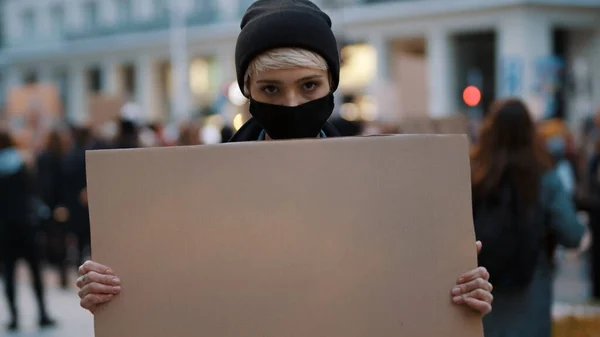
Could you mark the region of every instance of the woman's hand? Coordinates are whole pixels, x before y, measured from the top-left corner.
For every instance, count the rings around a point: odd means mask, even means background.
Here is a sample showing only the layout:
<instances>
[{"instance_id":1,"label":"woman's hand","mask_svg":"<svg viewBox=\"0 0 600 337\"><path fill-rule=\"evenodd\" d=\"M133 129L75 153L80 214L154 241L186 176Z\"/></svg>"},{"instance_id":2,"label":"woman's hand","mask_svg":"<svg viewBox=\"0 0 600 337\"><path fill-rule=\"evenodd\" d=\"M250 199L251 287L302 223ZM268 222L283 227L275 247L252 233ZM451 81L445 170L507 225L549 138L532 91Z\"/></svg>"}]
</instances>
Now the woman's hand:
<instances>
[{"instance_id":1,"label":"woman's hand","mask_svg":"<svg viewBox=\"0 0 600 337\"><path fill-rule=\"evenodd\" d=\"M77 286L80 290L78 294L80 298L80 306L94 313L97 307L102 304L108 302L113 299L114 296L120 293L120 281L108 267L92 261L87 261L79 267L79 272L80 276L77 281Z\"/></svg>"},{"instance_id":2,"label":"woman's hand","mask_svg":"<svg viewBox=\"0 0 600 337\"><path fill-rule=\"evenodd\" d=\"M460 305L465 305L485 315L491 312L492 308L493 297L491 293L494 287L489 282L489 272L483 267L479 267L468 272L461 276L457 282L457 286L452 289L453 303ZM479 241L476 243L478 255L480 252L483 244Z\"/></svg>"}]
</instances>

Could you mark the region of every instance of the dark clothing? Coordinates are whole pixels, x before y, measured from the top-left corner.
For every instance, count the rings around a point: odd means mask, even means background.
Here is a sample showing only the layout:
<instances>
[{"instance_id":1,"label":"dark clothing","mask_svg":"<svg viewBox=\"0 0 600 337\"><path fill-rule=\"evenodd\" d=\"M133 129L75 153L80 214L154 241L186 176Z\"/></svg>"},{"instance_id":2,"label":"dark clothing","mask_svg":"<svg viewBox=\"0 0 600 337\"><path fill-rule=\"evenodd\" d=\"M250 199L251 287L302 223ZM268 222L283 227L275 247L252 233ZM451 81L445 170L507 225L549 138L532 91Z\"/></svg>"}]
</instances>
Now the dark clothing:
<instances>
[{"instance_id":1,"label":"dark clothing","mask_svg":"<svg viewBox=\"0 0 600 337\"><path fill-rule=\"evenodd\" d=\"M67 231L76 235L79 246L79 251L80 255L77 262L77 266L83 262L82 253L85 247L89 246L90 242L90 227L88 205L82 201L82 195L87 185L85 163L85 152L88 147L80 146L75 147L65 156L63 164L63 198L65 207L68 209L69 216L67 222Z\"/></svg>"},{"instance_id":2,"label":"dark clothing","mask_svg":"<svg viewBox=\"0 0 600 337\"><path fill-rule=\"evenodd\" d=\"M86 187L85 154L86 149L82 147L75 147L68 153L64 159L62 179L63 183L63 192L62 190L64 204L67 208L69 212L69 229L76 234L84 234L88 232L87 226L89 226L87 205L81 203L81 193Z\"/></svg>"},{"instance_id":3,"label":"dark clothing","mask_svg":"<svg viewBox=\"0 0 600 337\"><path fill-rule=\"evenodd\" d=\"M589 171L589 189L590 199L596 201L589 209L589 225L592 238L590 271L592 284L592 294L595 299L600 299L600 210L598 207L597 203L600 198L600 155L596 155L590 160Z\"/></svg>"},{"instance_id":4,"label":"dark clothing","mask_svg":"<svg viewBox=\"0 0 600 337\"><path fill-rule=\"evenodd\" d=\"M137 134L133 134L135 135L126 135L119 137L115 143L114 147L117 149L124 149L139 148L140 146Z\"/></svg>"},{"instance_id":5,"label":"dark clothing","mask_svg":"<svg viewBox=\"0 0 600 337\"><path fill-rule=\"evenodd\" d=\"M5 268L5 291L12 319L11 325L15 325L18 318L17 313L17 306L15 296L15 268L19 258L25 258L31 268L38 307L41 321L47 320L43 292L43 288L38 250L36 239L38 221L37 210L35 203L36 197L31 176L20 154L14 149L10 148L0 151L0 255Z\"/></svg>"},{"instance_id":6,"label":"dark clothing","mask_svg":"<svg viewBox=\"0 0 600 337\"><path fill-rule=\"evenodd\" d=\"M46 206L52 210L59 206L62 200L62 156L51 152L44 152L38 155L36 168L37 176L37 180L41 197Z\"/></svg>"},{"instance_id":7,"label":"dark clothing","mask_svg":"<svg viewBox=\"0 0 600 337\"><path fill-rule=\"evenodd\" d=\"M66 227L66 223L58 221L54 218L53 211L58 207L63 206L63 170L63 157L59 154L47 151L39 155L37 161L37 180L42 200L46 206L48 211L47 217L43 221L43 226L45 237L44 258L51 264L56 267L59 273L62 287L68 287L66 258L67 256L66 237L67 233Z\"/></svg>"},{"instance_id":8,"label":"dark clothing","mask_svg":"<svg viewBox=\"0 0 600 337\"><path fill-rule=\"evenodd\" d=\"M494 292L493 311L483 319L486 337L551 337L551 315L553 270L547 249L539 253L538 263L531 283L523 290L511 292ZM554 170L542 176L539 196L541 207L537 210L535 220L538 225L551 229L558 243L568 248L578 247L586 227L579 223L571 197L565 190Z\"/></svg>"},{"instance_id":9,"label":"dark clothing","mask_svg":"<svg viewBox=\"0 0 600 337\"><path fill-rule=\"evenodd\" d=\"M16 270L18 259L23 258L31 269L34 292L38 304L39 315L40 319L47 317L45 301L44 300L44 290L41 272L40 256L35 234L28 226L28 224L20 223L5 223L2 235L5 239L0 242L1 253L3 257L4 266L5 293L9 306L9 310L13 320L17 321L18 317L16 294Z\"/></svg>"},{"instance_id":10,"label":"dark clothing","mask_svg":"<svg viewBox=\"0 0 600 337\"><path fill-rule=\"evenodd\" d=\"M237 131L229 141L232 142L257 141L263 131L263 127L253 118L251 118ZM329 123L325 123L322 129L324 132L327 138L334 137L340 137L339 133L334 126Z\"/></svg>"},{"instance_id":11,"label":"dark clothing","mask_svg":"<svg viewBox=\"0 0 600 337\"><path fill-rule=\"evenodd\" d=\"M34 204L35 198L33 181L26 167L20 154L14 149L2 150L0 153L0 222L16 222L28 224L33 226L37 223L34 210Z\"/></svg>"}]
</instances>

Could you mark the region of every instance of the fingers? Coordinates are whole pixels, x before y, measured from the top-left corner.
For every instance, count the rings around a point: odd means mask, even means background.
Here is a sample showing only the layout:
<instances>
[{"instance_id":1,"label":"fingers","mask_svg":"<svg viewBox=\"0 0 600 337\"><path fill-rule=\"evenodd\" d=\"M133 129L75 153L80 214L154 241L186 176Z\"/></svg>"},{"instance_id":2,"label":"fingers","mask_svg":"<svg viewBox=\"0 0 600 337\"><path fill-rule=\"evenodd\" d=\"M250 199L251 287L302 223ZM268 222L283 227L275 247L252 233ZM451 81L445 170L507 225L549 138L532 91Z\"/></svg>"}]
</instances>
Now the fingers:
<instances>
[{"instance_id":1,"label":"fingers","mask_svg":"<svg viewBox=\"0 0 600 337\"><path fill-rule=\"evenodd\" d=\"M477 252L478 256L481 252L482 246L482 242L480 241L476 241Z\"/></svg>"},{"instance_id":2,"label":"fingers","mask_svg":"<svg viewBox=\"0 0 600 337\"><path fill-rule=\"evenodd\" d=\"M484 315L486 315L492 311L493 295L489 292L482 289L477 289L463 296L457 296L453 297L453 303L460 305L465 305L479 312Z\"/></svg>"},{"instance_id":3,"label":"fingers","mask_svg":"<svg viewBox=\"0 0 600 337\"><path fill-rule=\"evenodd\" d=\"M493 295L489 291L482 289L476 289L471 292L463 296L464 300L470 298L475 299L489 303L493 303Z\"/></svg>"},{"instance_id":4,"label":"fingers","mask_svg":"<svg viewBox=\"0 0 600 337\"><path fill-rule=\"evenodd\" d=\"M492 303L494 298L491 292L481 288L478 288L466 294L462 295L456 295L453 297L453 301L458 304L465 304L467 299L472 298L486 302L491 303Z\"/></svg>"},{"instance_id":5,"label":"fingers","mask_svg":"<svg viewBox=\"0 0 600 337\"><path fill-rule=\"evenodd\" d=\"M119 278L107 267L101 264L91 261L87 261L79 267L80 276L76 283L78 288L80 288L78 295L81 298L80 305L91 312L94 313L98 305L105 303L113 299L115 295L119 294L121 290Z\"/></svg>"},{"instance_id":6,"label":"fingers","mask_svg":"<svg viewBox=\"0 0 600 337\"><path fill-rule=\"evenodd\" d=\"M493 287L489 281L489 274L485 268L480 267L467 273L460 278L459 279L456 287L452 289L453 302L460 305L465 305L485 315L492 311L493 294L492 296Z\"/></svg>"},{"instance_id":7,"label":"fingers","mask_svg":"<svg viewBox=\"0 0 600 337\"><path fill-rule=\"evenodd\" d=\"M478 278L481 278L485 280L489 280L489 274L486 268L482 267L478 267L478 268L472 270L468 272L463 275L458 279L457 284L460 284L467 283L474 280Z\"/></svg>"},{"instance_id":8,"label":"fingers","mask_svg":"<svg viewBox=\"0 0 600 337\"><path fill-rule=\"evenodd\" d=\"M111 294L115 295L120 293L121 288L118 286L111 286L99 283L94 282L86 285L80 288L80 290L78 294L80 298L84 298L86 296L90 294L100 294L98 295L107 294Z\"/></svg>"},{"instance_id":9,"label":"fingers","mask_svg":"<svg viewBox=\"0 0 600 337\"><path fill-rule=\"evenodd\" d=\"M469 293L474 291L478 289L481 289L491 293L493 290L493 285L486 280L482 278L478 278L469 282L457 285L452 291L452 295L456 296Z\"/></svg>"},{"instance_id":10,"label":"fingers","mask_svg":"<svg viewBox=\"0 0 600 337\"><path fill-rule=\"evenodd\" d=\"M113 299L114 295L108 294L90 294L81 299L80 303L81 307L88 310L93 313L98 305L108 302Z\"/></svg>"},{"instance_id":11,"label":"fingers","mask_svg":"<svg viewBox=\"0 0 600 337\"><path fill-rule=\"evenodd\" d=\"M113 275L109 274L101 274L95 271L91 271L83 275L78 278L76 283L78 288L82 288L87 285L91 283L95 283L103 285L112 286L119 286L120 282L119 278Z\"/></svg>"},{"instance_id":12,"label":"fingers","mask_svg":"<svg viewBox=\"0 0 600 337\"><path fill-rule=\"evenodd\" d=\"M483 315L485 315L489 314L492 310L492 306L490 302L483 301L475 298L469 297L465 299L465 304L471 308L479 312Z\"/></svg>"},{"instance_id":13,"label":"fingers","mask_svg":"<svg viewBox=\"0 0 600 337\"><path fill-rule=\"evenodd\" d=\"M103 265L93 261L89 261L84 262L79 268L79 273L80 275L84 275L92 271L96 272L100 274L105 274L114 275L113 271L109 268Z\"/></svg>"}]
</instances>

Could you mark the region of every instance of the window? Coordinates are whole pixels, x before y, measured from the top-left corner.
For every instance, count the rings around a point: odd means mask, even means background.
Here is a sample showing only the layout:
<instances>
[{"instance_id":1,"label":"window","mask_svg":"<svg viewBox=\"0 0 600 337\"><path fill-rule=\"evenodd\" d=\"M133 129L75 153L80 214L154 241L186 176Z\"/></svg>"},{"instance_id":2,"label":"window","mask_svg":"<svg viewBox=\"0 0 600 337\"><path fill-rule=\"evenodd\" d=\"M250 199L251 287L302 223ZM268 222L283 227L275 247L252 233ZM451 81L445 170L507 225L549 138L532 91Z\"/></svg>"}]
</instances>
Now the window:
<instances>
[{"instance_id":1,"label":"window","mask_svg":"<svg viewBox=\"0 0 600 337\"><path fill-rule=\"evenodd\" d=\"M130 0L117 0L118 2L118 13L119 21L122 23L127 23L131 21L132 20L133 12L132 1Z\"/></svg>"},{"instance_id":2,"label":"window","mask_svg":"<svg viewBox=\"0 0 600 337\"><path fill-rule=\"evenodd\" d=\"M55 5L57 6L52 7L50 12L52 24L53 33L58 36L62 35L65 31L65 14L64 7L60 5Z\"/></svg>"},{"instance_id":3,"label":"window","mask_svg":"<svg viewBox=\"0 0 600 337\"><path fill-rule=\"evenodd\" d=\"M132 64L127 64L122 66L123 75L124 79L124 85L126 93L130 95L135 95L136 91L136 70L135 66Z\"/></svg>"},{"instance_id":4,"label":"window","mask_svg":"<svg viewBox=\"0 0 600 337\"><path fill-rule=\"evenodd\" d=\"M69 112L69 101L68 88L69 80L68 73L67 69L59 68L55 70L53 77L55 82L58 87L60 93L61 101L64 105L64 110Z\"/></svg>"},{"instance_id":5,"label":"window","mask_svg":"<svg viewBox=\"0 0 600 337\"><path fill-rule=\"evenodd\" d=\"M30 71L26 71L23 76L23 82L28 85L38 83L39 80L37 72L36 72L32 70L28 70Z\"/></svg>"},{"instance_id":6,"label":"window","mask_svg":"<svg viewBox=\"0 0 600 337\"><path fill-rule=\"evenodd\" d=\"M99 9L97 1L89 1L84 4L84 10L85 24L89 28L95 28L99 26L100 20Z\"/></svg>"},{"instance_id":7,"label":"window","mask_svg":"<svg viewBox=\"0 0 600 337\"><path fill-rule=\"evenodd\" d=\"M102 89L102 70L98 67L94 67L89 69L88 69L87 73L88 85L88 90L93 93L97 93L101 91Z\"/></svg>"},{"instance_id":8,"label":"window","mask_svg":"<svg viewBox=\"0 0 600 337\"><path fill-rule=\"evenodd\" d=\"M23 33L23 37L26 38L32 38L35 36L36 32L36 19L35 12L31 9L29 9L24 11L22 15Z\"/></svg>"}]
</instances>

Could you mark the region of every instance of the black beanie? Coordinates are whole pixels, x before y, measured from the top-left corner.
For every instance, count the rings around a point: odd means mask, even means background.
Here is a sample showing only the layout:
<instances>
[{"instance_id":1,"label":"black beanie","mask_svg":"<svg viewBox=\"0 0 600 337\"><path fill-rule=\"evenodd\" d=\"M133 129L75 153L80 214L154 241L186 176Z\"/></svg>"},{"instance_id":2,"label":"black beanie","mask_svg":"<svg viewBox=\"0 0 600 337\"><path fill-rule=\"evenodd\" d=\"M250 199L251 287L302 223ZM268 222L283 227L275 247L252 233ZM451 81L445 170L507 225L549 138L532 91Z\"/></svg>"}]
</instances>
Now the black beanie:
<instances>
[{"instance_id":1,"label":"black beanie","mask_svg":"<svg viewBox=\"0 0 600 337\"><path fill-rule=\"evenodd\" d=\"M309 0L258 0L249 7L242 19L241 30L237 40L235 55L237 78L240 89L244 92L244 78L250 63L254 58L263 53L276 48L299 48L311 51L323 57L327 62L331 76L331 85L332 91L336 90L339 83L340 61L337 42L331 28L332 23L330 17Z\"/></svg>"}]
</instances>

